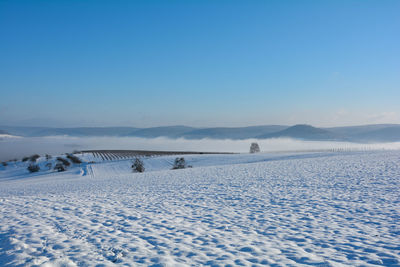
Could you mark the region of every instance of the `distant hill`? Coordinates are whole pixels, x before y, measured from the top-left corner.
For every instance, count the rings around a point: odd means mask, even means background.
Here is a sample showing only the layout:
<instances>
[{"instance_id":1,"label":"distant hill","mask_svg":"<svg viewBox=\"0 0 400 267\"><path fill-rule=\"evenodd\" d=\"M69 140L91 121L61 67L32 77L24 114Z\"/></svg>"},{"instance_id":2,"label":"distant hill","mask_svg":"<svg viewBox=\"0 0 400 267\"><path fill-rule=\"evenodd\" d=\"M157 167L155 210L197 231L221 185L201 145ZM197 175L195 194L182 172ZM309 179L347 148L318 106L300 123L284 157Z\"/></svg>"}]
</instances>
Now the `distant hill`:
<instances>
[{"instance_id":1,"label":"distant hill","mask_svg":"<svg viewBox=\"0 0 400 267\"><path fill-rule=\"evenodd\" d=\"M9 133L3 130L0 130L0 134L4 135L8 134L6 135L9 135Z\"/></svg>"},{"instance_id":2,"label":"distant hill","mask_svg":"<svg viewBox=\"0 0 400 267\"><path fill-rule=\"evenodd\" d=\"M323 128L321 128L331 132L345 136L355 136L355 135L364 133L376 130L378 130L394 126L400 126L400 125L392 124L375 124L373 125L352 126L337 127Z\"/></svg>"},{"instance_id":3,"label":"distant hill","mask_svg":"<svg viewBox=\"0 0 400 267\"><path fill-rule=\"evenodd\" d=\"M186 133L195 130L196 128L184 126L167 126L163 127L155 127L142 129L138 129L129 133L127 136L150 138L162 137L177 138L181 137Z\"/></svg>"},{"instance_id":4,"label":"distant hill","mask_svg":"<svg viewBox=\"0 0 400 267\"><path fill-rule=\"evenodd\" d=\"M262 134L266 134L276 132L287 128L287 126L273 125L269 125L267 126L262 126L240 127L233 128L223 127L211 128L199 129L185 133L183 136L188 139L200 139L204 138L221 139L244 139L255 138Z\"/></svg>"},{"instance_id":5,"label":"distant hill","mask_svg":"<svg viewBox=\"0 0 400 267\"><path fill-rule=\"evenodd\" d=\"M352 140L366 141L373 142L373 141L378 142L395 142L400 141L400 126L391 126L383 128L360 133L357 134L352 136Z\"/></svg>"},{"instance_id":6,"label":"distant hill","mask_svg":"<svg viewBox=\"0 0 400 267\"><path fill-rule=\"evenodd\" d=\"M12 135L21 136L25 137L34 136L34 133L41 130L48 129L47 127L32 127L14 126L0 126L0 128L6 131L10 134Z\"/></svg>"},{"instance_id":7,"label":"distant hill","mask_svg":"<svg viewBox=\"0 0 400 267\"><path fill-rule=\"evenodd\" d=\"M58 135L81 136L120 136L133 131L137 130L137 128L131 127L80 127L76 128L49 128L38 131L33 135L40 136Z\"/></svg>"},{"instance_id":8,"label":"distant hill","mask_svg":"<svg viewBox=\"0 0 400 267\"><path fill-rule=\"evenodd\" d=\"M21 136L30 137L53 136L61 135L76 136L82 136L80 137L89 136L121 136L132 132L138 129L133 127L87 127L65 128L61 128L39 127L19 127L5 126L1 128L7 130L11 134Z\"/></svg>"},{"instance_id":9,"label":"distant hill","mask_svg":"<svg viewBox=\"0 0 400 267\"><path fill-rule=\"evenodd\" d=\"M314 127L309 125L300 124L298 125L292 126L284 130L273 133L265 134L257 137L261 139L274 138L278 138L285 137L306 140L337 140L342 138L340 136L327 130L319 128Z\"/></svg>"},{"instance_id":10,"label":"distant hill","mask_svg":"<svg viewBox=\"0 0 400 267\"><path fill-rule=\"evenodd\" d=\"M235 140L255 138L257 139L279 138L284 137L305 140L335 141L370 142L393 142L400 141L400 125L396 124L384 124L357 126L319 128L309 125L300 124L295 126L272 125L241 127L225 127L197 128L185 126L169 126L145 128L127 127L87 127L65 128L37 127L22 127L0 126L0 133L26 137L34 137L63 135L84 137L107 136L112 136L119 137L124 136L148 138L164 137L173 138L200 139L206 138L215 139L230 139Z\"/></svg>"}]
</instances>

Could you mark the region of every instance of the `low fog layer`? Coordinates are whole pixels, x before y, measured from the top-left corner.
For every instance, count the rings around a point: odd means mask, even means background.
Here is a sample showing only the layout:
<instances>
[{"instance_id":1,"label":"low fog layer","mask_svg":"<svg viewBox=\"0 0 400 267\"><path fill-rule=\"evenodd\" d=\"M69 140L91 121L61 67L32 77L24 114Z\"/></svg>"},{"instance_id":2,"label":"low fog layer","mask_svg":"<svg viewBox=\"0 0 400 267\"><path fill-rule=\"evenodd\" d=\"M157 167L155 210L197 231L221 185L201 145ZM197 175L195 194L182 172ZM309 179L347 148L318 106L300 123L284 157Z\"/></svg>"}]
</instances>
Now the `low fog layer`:
<instances>
[{"instance_id":1,"label":"low fog layer","mask_svg":"<svg viewBox=\"0 0 400 267\"><path fill-rule=\"evenodd\" d=\"M341 142L311 141L305 141L283 138L260 140L251 139L243 140L223 140L207 139L195 140L179 139L157 138L152 139L131 137L70 137L59 136L55 137L10 138L0 138L0 161L8 160L16 158L20 159L25 156L31 155L35 153L40 154L60 154L79 150L112 149L131 150L154 150L177 151L225 152L231 152L248 153L251 142L257 142L260 146L262 152L291 151L322 150L337 149L357 149L361 150L384 149L400 149L400 142L392 143L361 144L357 143Z\"/></svg>"}]
</instances>

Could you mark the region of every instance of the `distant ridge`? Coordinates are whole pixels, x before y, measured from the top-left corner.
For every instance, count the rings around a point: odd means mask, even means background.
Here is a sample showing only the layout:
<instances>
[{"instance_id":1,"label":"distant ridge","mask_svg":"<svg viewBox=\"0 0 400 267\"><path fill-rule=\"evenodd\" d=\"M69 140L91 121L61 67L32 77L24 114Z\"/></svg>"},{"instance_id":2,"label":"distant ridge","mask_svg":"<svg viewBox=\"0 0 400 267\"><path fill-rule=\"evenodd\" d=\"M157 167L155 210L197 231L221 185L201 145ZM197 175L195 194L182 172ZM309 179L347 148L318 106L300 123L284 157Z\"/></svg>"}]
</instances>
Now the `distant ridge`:
<instances>
[{"instance_id":1,"label":"distant ridge","mask_svg":"<svg viewBox=\"0 0 400 267\"><path fill-rule=\"evenodd\" d=\"M239 127L220 127L199 129L188 132L183 135L184 138L191 139L200 139L204 138L219 139L244 139L255 138L262 134L271 133L285 129L288 126L274 125L268 125L266 126L261 126Z\"/></svg>"},{"instance_id":2,"label":"distant ridge","mask_svg":"<svg viewBox=\"0 0 400 267\"><path fill-rule=\"evenodd\" d=\"M333 127L327 128L323 128L330 131L332 131L331 132L343 135L355 135L371 131L378 130L395 126L400 126L400 125L394 124L371 124L371 125L351 126Z\"/></svg>"},{"instance_id":3,"label":"distant ridge","mask_svg":"<svg viewBox=\"0 0 400 267\"><path fill-rule=\"evenodd\" d=\"M12 134L21 136L30 137L56 136L61 135L75 136L79 137L96 136L119 136L130 133L138 129L133 127L87 127L65 128L37 127L15 127L5 126L1 129L5 129Z\"/></svg>"},{"instance_id":4,"label":"distant ridge","mask_svg":"<svg viewBox=\"0 0 400 267\"><path fill-rule=\"evenodd\" d=\"M176 138L182 137L185 133L195 130L196 128L185 126L165 126L163 127L155 127L142 129L138 129L129 133L127 136L131 136L149 138L163 137Z\"/></svg>"},{"instance_id":5,"label":"distant ridge","mask_svg":"<svg viewBox=\"0 0 400 267\"><path fill-rule=\"evenodd\" d=\"M372 141L391 142L395 142L400 140L400 125L396 126L391 126L387 127L360 133L352 137L356 140L367 141L374 140Z\"/></svg>"},{"instance_id":6,"label":"distant ridge","mask_svg":"<svg viewBox=\"0 0 400 267\"><path fill-rule=\"evenodd\" d=\"M24 127L0 126L0 132L16 136L31 137L56 136L61 135L84 137L98 137L103 136L152 138L163 137L171 138L200 139L208 138L211 139L228 139L237 140L250 139L291 138L305 140L333 141L372 142L400 142L400 124L382 124L358 126L333 127L327 128L320 128L304 124L299 124L294 126L274 125L253 126L245 127L221 127L199 128L184 126L164 126L147 128L125 127L87 127L65 128L37 127Z\"/></svg>"},{"instance_id":7,"label":"distant ridge","mask_svg":"<svg viewBox=\"0 0 400 267\"><path fill-rule=\"evenodd\" d=\"M267 134L261 135L257 137L261 139L286 137L298 139L309 140L335 140L339 139L339 136L327 130L319 128L304 124L298 124L300 125L295 125L278 132Z\"/></svg>"}]
</instances>

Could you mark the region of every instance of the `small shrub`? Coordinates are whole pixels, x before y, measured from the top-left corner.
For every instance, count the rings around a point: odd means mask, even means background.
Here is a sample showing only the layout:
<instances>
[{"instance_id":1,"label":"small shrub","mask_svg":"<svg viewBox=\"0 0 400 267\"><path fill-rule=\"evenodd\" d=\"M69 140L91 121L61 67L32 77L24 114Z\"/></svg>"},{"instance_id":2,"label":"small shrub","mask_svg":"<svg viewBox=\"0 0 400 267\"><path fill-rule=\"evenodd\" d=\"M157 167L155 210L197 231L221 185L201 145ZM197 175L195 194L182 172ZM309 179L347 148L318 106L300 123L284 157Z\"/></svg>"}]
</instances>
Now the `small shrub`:
<instances>
[{"instance_id":1,"label":"small shrub","mask_svg":"<svg viewBox=\"0 0 400 267\"><path fill-rule=\"evenodd\" d=\"M71 165L69 161L68 160L61 157L57 157L57 161L61 162L63 165L67 167Z\"/></svg>"},{"instance_id":2,"label":"small shrub","mask_svg":"<svg viewBox=\"0 0 400 267\"><path fill-rule=\"evenodd\" d=\"M66 170L66 167L61 163L57 163L54 168L54 170L59 171L57 172L62 172Z\"/></svg>"},{"instance_id":3,"label":"small shrub","mask_svg":"<svg viewBox=\"0 0 400 267\"><path fill-rule=\"evenodd\" d=\"M23 157L22 160L22 162L25 162L29 160L29 157Z\"/></svg>"},{"instance_id":4,"label":"small shrub","mask_svg":"<svg viewBox=\"0 0 400 267\"><path fill-rule=\"evenodd\" d=\"M258 153L260 152L260 148L258 144L259 143L252 143L250 147L250 153Z\"/></svg>"},{"instance_id":5,"label":"small shrub","mask_svg":"<svg viewBox=\"0 0 400 267\"><path fill-rule=\"evenodd\" d=\"M35 164L30 164L27 168L29 172L34 173L34 172L38 172L40 169L39 165Z\"/></svg>"},{"instance_id":6,"label":"small shrub","mask_svg":"<svg viewBox=\"0 0 400 267\"><path fill-rule=\"evenodd\" d=\"M67 154L67 156L66 156L72 163L77 164L81 164L82 162L79 158L71 154Z\"/></svg>"},{"instance_id":7,"label":"small shrub","mask_svg":"<svg viewBox=\"0 0 400 267\"><path fill-rule=\"evenodd\" d=\"M135 172L140 172L140 173L145 171L144 165L143 161L139 158L136 158L131 167L134 173Z\"/></svg>"},{"instance_id":8,"label":"small shrub","mask_svg":"<svg viewBox=\"0 0 400 267\"><path fill-rule=\"evenodd\" d=\"M36 154L35 154L31 156L30 155L29 160L32 162L36 162L39 157L40 159L40 155Z\"/></svg>"},{"instance_id":9,"label":"small shrub","mask_svg":"<svg viewBox=\"0 0 400 267\"><path fill-rule=\"evenodd\" d=\"M174 162L173 168L171 169L183 169L187 167L186 164L186 162L184 158L182 157L180 158L176 158Z\"/></svg>"},{"instance_id":10,"label":"small shrub","mask_svg":"<svg viewBox=\"0 0 400 267\"><path fill-rule=\"evenodd\" d=\"M7 164L9 163L5 162L0 163L5 167L9 165Z\"/></svg>"},{"instance_id":11,"label":"small shrub","mask_svg":"<svg viewBox=\"0 0 400 267\"><path fill-rule=\"evenodd\" d=\"M49 160L53 157L51 155L47 154L45 155L46 159L47 160Z\"/></svg>"}]
</instances>

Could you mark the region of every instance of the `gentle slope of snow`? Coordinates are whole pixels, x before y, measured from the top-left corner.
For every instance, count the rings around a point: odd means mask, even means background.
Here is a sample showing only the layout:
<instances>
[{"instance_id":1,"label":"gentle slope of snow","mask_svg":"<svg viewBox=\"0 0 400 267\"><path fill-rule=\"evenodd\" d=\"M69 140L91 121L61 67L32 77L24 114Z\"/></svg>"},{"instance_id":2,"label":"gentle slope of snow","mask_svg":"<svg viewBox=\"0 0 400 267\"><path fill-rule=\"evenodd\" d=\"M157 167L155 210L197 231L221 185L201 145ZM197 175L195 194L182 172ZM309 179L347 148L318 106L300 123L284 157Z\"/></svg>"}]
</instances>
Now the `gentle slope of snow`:
<instances>
[{"instance_id":1,"label":"gentle slope of snow","mask_svg":"<svg viewBox=\"0 0 400 267\"><path fill-rule=\"evenodd\" d=\"M129 167L131 160L89 164L84 164L65 173L45 173L37 175L18 174L17 168L0 171L0 265L88 266L165 266L210 265L214 266L267 265L371 266L377 265L396 266L400 265L400 196L400 151L374 152L233 155L208 155L184 156L193 169L169 170L174 157L146 158L145 163L148 172L137 174L131 173Z\"/></svg>"}]
</instances>

